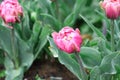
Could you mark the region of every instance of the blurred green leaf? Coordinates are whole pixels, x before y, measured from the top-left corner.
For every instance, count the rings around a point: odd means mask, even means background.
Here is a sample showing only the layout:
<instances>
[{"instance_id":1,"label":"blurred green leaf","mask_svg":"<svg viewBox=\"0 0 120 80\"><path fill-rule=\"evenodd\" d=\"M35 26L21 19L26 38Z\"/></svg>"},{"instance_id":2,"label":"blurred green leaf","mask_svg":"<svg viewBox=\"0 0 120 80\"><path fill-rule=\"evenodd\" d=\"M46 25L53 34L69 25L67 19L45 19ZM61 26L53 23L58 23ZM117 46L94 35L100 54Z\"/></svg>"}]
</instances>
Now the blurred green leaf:
<instances>
[{"instance_id":1,"label":"blurred green leaf","mask_svg":"<svg viewBox=\"0 0 120 80\"><path fill-rule=\"evenodd\" d=\"M29 40L29 42L31 46L36 44L38 41L39 40L37 40L41 32L41 28L42 28L41 22L37 21L36 21L33 26L33 30L31 36Z\"/></svg>"},{"instance_id":2,"label":"blurred green leaf","mask_svg":"<svg viewBox=\"0 0 120 80\"><path fill-rule=\"evenodd\" d=\"M82 10L85 5L85 3L88 1L82 0L76 0L75 4L74 5L73 12L75 12L78 16L78 13Z\"/></svg>"},{"instance_id":3,"label":"blurred green leaf","mask_svg":"<svg viewBox=\"0 0 120 80\"><path fill-rule=\"evenodd\" d=\"M75 21L76 20L78 15L80 11L84 5L84 3L87 1L83 0L76 0L75 4L74 5L73 11L65 18L64 22L64 26L72 26Z\"/></svg>"},{"instance_id":4,"label":"blurred green leaf","mask_svg":"<svg viewBox=\"0 0 120 80\"><path fill-rule=\"evenodd\" d=\"M39 15L44 16L45 19L44 24L46 21L46 24L51 23L50 25L52 25L52 26L55 30L59 30L61 28L61 24L56 18L49 14L42 13Z\"/></svg>"},{"instance_id":5,"label":"blurred green leaf","mask_svg":"<svg viewBox=\"0 0 120 80\"><path fill-rule=\"evenodd\" d=\"M89 43L90 45L90 47L95 46L97 47L100 39L97 37L95 38L89 41L91 42Z\"/></svg>"},{"instance_id":6,"label":"blurred green leaf","mask_svg":"<svg viewBox=\"0 0 120 80\"><path fill-rule=\"evenodd\" d=\"M106 40L105 36L98 30L100 29L98 29L86 18L80 14L80 15L82 18L89 26L97 35L105 40Z\"/></svg>"},{"instance_id":7,"label":"blurred green leaf","mask_svg":"<svg viewBox=\"0 0 120 80\"><path fill-rule=\"evenodd\" d=\"M70 13L72 14L68 15L64 22L64 26L72 26L75 21L75 15L76 17L75 13Z\"/></svg>"},{"instance_id":8,"label":"blurred green leaf","mask_svg":"<svg viewBox=\"0 0 120 80\"><path fill-rule=\"evenodd\" d=\"M96 9L95 12L97 12L100 17L104 20L105 20L106 24L107 22L106 27L109 28L110 27L110 23L108 18L106 17L104 13L99 11L99 10Z\"/></svg>"},{"instance_id":9,"label":"blurred green leaf","mask_svg":"<svg viewBox=\"0 0 120 80\"><path fill-rule=\"evenodd\" d=\"M0 70L0 78L3 77L5 77L5 70Z\"/></svg>"},{"instance_id":10,"label":"blurred green leaf","mask_svg":"<svg viewBox=\"0 0 120 80\"><path fill-rule=\"evenodd\" d=\"M42 27L41 34L40 33L38 44L36 48L35 57L36 58L40 52L47 42L47 37L52 31L51 27L47 25L43 26L45 27Z\"/></svg>"},{"instance_id":11,"label":"blurred green leaf","mask_svg":"<svg viewBox=\"0 0 120 80\"><path fill-rule=\"evenodd\" d=\"M40 75L36 75L35 78L35 80L43 80L38 76Z\"/></svg>"}]
</instances>

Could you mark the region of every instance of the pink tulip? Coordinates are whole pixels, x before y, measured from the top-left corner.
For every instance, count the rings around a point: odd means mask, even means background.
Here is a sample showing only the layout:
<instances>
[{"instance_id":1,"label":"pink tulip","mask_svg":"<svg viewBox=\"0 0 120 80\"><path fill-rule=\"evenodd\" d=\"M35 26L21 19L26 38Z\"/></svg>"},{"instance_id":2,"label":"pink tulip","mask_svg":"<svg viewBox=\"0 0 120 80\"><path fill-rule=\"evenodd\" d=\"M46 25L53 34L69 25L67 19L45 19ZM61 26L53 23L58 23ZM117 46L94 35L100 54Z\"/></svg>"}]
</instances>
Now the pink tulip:
<instances>
[{"instance_id":1,"label":"pink tulip","mask_svg":"<svg viewBox=\"0 0 120 80\"><path fill-rule=\"evenodd\" d=\"M53 31L52 36L54 41L58 48L68 53L79 52L80 51L80 47L82 43L82 37L81 37L79 29L74 30L73 28L66 26L68 27L64 27L61 31L58 32L60 33L54 32Z\"/></svg>"},{"instance_id":2,"label":"pink tulip","mask_svg":"<svg viewBox=\"0 0 120 80\"><path fill-rule=\"evenodd\" d=\"M102 8L103 8L105 12L107 17L110 19L117 19L120 15L120 0L103 0L105 1L101 1L100 4Z\"/></svg>"},{"instance_id":3,"label":"pink tulip","mask_svg":"<svg viewBox=\"0 0 120 80\"><path fill-rule=\"evenodd\" d=\"M19 22L20 21L19 16L22 16L23 14L22 8L18 2L18 0L4 0L0 5L0 16L4 21L6 23L12 23Z\"/></svg>"}]
</instances>

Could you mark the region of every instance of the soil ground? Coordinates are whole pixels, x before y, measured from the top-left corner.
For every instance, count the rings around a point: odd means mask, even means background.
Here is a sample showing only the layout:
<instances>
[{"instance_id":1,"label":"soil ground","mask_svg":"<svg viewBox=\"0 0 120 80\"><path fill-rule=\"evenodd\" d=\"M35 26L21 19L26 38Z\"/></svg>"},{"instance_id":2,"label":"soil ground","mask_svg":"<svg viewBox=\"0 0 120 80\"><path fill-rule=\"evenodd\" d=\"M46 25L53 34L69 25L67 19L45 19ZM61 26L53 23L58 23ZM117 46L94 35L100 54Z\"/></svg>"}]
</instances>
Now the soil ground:
<instances>
[{"instance_id":1,"label":"soil ground","mask_svg":"<svg viewBox=\"0 0 120 80\"><path fill-rule=\"evenodd\" d=\"M36 75L40 77L41 78L43 79L41 80L79 80L68 70L67 69L67 68L59 63L58 60L54 60L56 59L52 60L41 60L43 61L39 60L34 61L33 65L31 66L29 70L25 73L24 78L24 80L35 80ZM0 66L0 70L4 69L3 66ZM4 80L4 78L0 78L0 80Z\"/></svg>"},{"instance_id":2,"label":"soil ground","mask_svg":"<svg viewBox=\"0 0 120 80\"><path fill-rule=\"evenodd\" d=\"M41 78L45 80L79 80L68 70L67 69L67 68L59 63L57 60L51 60L53 61L47 60L42 61L36 60L38 61L35 61L33 65L29 70L29 71L25 73L25 78L27 78L27 80L34 80L36 75L37 75ZM50 79L53 78L55 79Z\"/></svg>"}]
</instances>

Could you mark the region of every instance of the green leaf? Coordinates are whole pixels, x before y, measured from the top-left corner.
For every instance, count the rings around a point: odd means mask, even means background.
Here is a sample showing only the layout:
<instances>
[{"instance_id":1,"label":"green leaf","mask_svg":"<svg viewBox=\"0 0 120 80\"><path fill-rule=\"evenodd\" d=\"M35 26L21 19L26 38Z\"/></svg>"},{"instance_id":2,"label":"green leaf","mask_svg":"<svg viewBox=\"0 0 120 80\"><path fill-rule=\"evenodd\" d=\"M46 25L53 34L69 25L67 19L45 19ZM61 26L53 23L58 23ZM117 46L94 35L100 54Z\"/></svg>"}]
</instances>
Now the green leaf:
<instances>
[{"instance_id":1,"label":"green leaf","mask_svg":"<svg viewBox=\"0 0 120 80\"><path fill-rule=\"evenodd\" d=\"M115 53L111 53L113 54L110 54L104 57L102 61L100 66L101 74L116 74L116 72L113 62L112 64L113 57L114 59L117 54Z\"/></svg>"},{"instance_id":2,"label":"green leaf","mask_svg":"<svg viewBox=\"0 0 120 80\"><path fill-rule=\"evenodd\" d=\"M52 53L52 54L54 57L58 57L58 51L57 47L54 43L53 39L48 36L47 38L49 41L50 45L49 49Z\"/></svg>"},{"instance_id":3,"label":"green leaf","mask_svg":"<svg viewBox=\"0 0 120 80\"><path fill-rule=\"evenodd\" d=\"M120 51L120 47L119 49L120 43L120 39L115 41L118 41L115 43L117 43L115 47L116 47L117 51Z\"/></svg>"},{"instance_id":4,"label":"green leaf","mask_svg":"<svg viewBox=\"0 0 120 80\"><path fill-rule=\"evenodd\" d=\"M89 47L81 47L80 55L83 61L84 66L87 68L91 69L95 66L99 66L101 62L102 58L101 57L101 53L96 49Z\"/></svg>"},{"instance_id":5,"label":"green leaf","mask_svg":"<svg viewBox=\"0 0 120 80\"><path fill-rule=\"evenodd\" d=\"M20 61L20 66L25 68L25 70L29 68L33 62L34 58L33 52L33 48L30 48L32 47L28 45L28 43L19 38L18 37L19 42L18 43L18 47L19 51L18 49Z\"/></svg>"},{"instance_id":6,"label":"green leaf","mask_svg":"<svg viewBox=\"0 0 120 80\"><path fill-rule=\"evenodd\" d=\"M16 69L14 67L14 62L7 56L6 55L4 64L5 68L6 71L5 72L6 75L5 80L22 80L23 76L23 72L24 72L22 67L20 67Z\"/></svg>"},{"instance_id":7,"label":"green leaf","mask_svg":"<svg viewBox=\"0 0 120 80\"><path fill-rule=\"evenodd\" d=\"M77 61L73 59L70 55L70 54L63 52L59 50L58 57L59 60L61 64L65 65L67 68L68 69L74 74L79 78L77 79L80 79L81 80L82 76L81 76L79 64L76 62ZM87 77L87 76L86 75L86 77Z\"/></svg>"},{"instance_id":8,"label":"green leaf","mask_svg":"<svg viewBox=\"0 0 120 80\"><path fill-rule=\"evenodd\" d=\"M49 37L48 39L50 43L50 45L51 47L49 48L53 48L53 51L56 53L58 53L58 58L61 64L65 65L67 68L69 70L75 75L77 76L79 80L81 80L81 76L80 69L79 65L74 58L71 58L73 57L69 54L61 51L56 47L54 45L56 44L53 43L53 39ZM55 52L55 51L56 51L57 52Z\"/></svg>"},{"instance_id":9,"label":"green leaf","mask_svg":"<svg viewBox=\"0 0 120 80\"><path fill-rule=\"evenodd\" d=\"M4 52L1 48L0 50L0 65L3 64L4 64Z\"/></svg>"},{"instance_id":10,"label":"green leaf","mask_svg":"<svg viewBox=\"0 0 120 80\"><path fill-rule=\"evenodd\" d=\"M8 28L4 26L0 25L0 29L1 27L0 32L0 45L3 50L11 57L13 58L13 54L12 56L13 52L12 54L12 49L11 45L12 47L11 42L11 30Z\"/></svg>"},{"instance_id":11,"label":"green leaf","mask_svg":"<svg viewBox=\"0 0 120 80\"><path fill-rule=\"evenodd\" d=\"M120 35L120 31L119 26L117 20L114 21L115 25L115 32L120 39L119 33Z\"/></svg>"},{"instance_id":12,"label":"green leaf","mask_svg":"<svg viewBox=\"0 0 120 80\"><path fill-rule=\"evenodd\" d=\"M114 66L117 72L117 74L120 74L120 53L117 53L117 55L114 59L113 57L112 63Z\"/></svg>"},{"instance_id":13,"label":"green leaf","mask_svg":"<svg viewBox=\"0 0 120 80\"><path fill-rule=\"evenodd\" d=\"M115 80L114 77L113 79L111 74L102 74L100 78L102 80Z\"/></svg>"},{"instance_id":14,"label":"green leaf","mask_svg":"<svg viewBox=\"0 0 120 80\"><path fill-rule=\"evenodd\" d=\"M103 40L105 39L99 38L99 41L98 46L100 51L102 55L103 58L105 56L112 53L109 49L108 50L106 43L107 45L107 41Z\"/></svg>"},{"instance_id":15,"label":"green leaf","mask_svg":"<svg viewBox=\"0 0 120 80\"><path fill-rule=\"evenodd\" d=\"M31 32L30 28L30 24L29 21L30 23L28 14L25 10L24 12L24 17L21 22L21 25L24 38L28 40L30 38Z\"/></svg>"},{"instance_id":16,"label":"green leaf","mask_svg":"<svg viewBox=\"0 0 120 80\"><path fill-rule=\"evenodd\" d=\"M113 53L108 55L104 57L102 61L100 66L97 66L92 69L90 73L90 80L118 80L116 79L120 80L117 78L119 78L118 74L120 73L120 67L119 69L120 65L120 55L117 51L117 53Z\"/></svg>"},{"instance_id":17,"label":"green leaf","mask_svg":"<svg viewBox=\"0 0 120 80\"><path fill-rule=\"evenodd\" d=\"M24 72L22 68L23 67L16 69L14 67L14 62L7 56L6 55L4 64L5 68L6 71L5 72L6 75L5 80L22 80L23 76L23 72Z\"/></svg>"},{"instance_id":18,"label":"green leaf","mask_svg":"<svg viewBox=\"0 0 120 80\"><path fill-rule=\"evenodd\" d=\"M98 46L99 40L99 38L97 37L91 40L90 41L89 43L90 47L94 46ZM88 41L89 41L89 40L88 39Z\"/></svg>"},{"instance_id":19,"label":"green leaf","mask_svg":"<svg viewBox=\"0 0 120 80\"><path fill-rule=\"evenodd\" d=\"M98 36L104 39L105 40L106 40L105 36L98 30L100 29L98 29L86 18L80 14L80 16L89 26L97 35Z\"/></svg>"},{"instance_id":20,"label":"green leaf","mask_svg":"<svg viewBox=\"0 0 120 80\"><path fill-rule=\"evenodd\" d=\"M93 67L93 68L90 73L90 80L101 80L100 77L100 70L98 66L97 66Z\"/></svg>"},{"instance_id":21,"label":"green leaf","mask_svg":"<svg viewBox=\"0 0 120 80\"><path fill-rule=\"evenodd\" d=\"M5 57L4 65L6 70L9 70L14 68L14 63L10 57L8 56Z\"/></svg>"},{"instance_id":22,"label":"green leaf","mask_svg":"<svg viewBox=\"0 0 120 80\"><path fill-rule=\"evenodd\" d=\"M23 77L23 72L24 72L22 68L17 68L19 69L14 69L6 70L6 76L5 80L24 80L22 79Z\"/></svg>"}]
</instances>

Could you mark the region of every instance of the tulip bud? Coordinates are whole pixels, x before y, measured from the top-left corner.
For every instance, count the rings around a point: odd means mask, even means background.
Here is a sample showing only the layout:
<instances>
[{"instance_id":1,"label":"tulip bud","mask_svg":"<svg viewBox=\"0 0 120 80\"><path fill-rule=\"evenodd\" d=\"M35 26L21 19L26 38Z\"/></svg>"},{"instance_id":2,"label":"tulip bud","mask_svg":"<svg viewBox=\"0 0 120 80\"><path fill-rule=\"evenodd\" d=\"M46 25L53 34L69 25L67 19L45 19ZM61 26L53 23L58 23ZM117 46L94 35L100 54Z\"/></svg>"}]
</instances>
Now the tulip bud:
<instances>
[{"instance_id":1,"label":"tulip bud","mask_svg":"<svg viewBox=\"0 0 120 80\"><path fill-rule=\"evenodd\" d=\"M19 22L20 21L19 16L22 16L23 14L22 8L18 2L18 0L4 0L0 5L0 16L4 21L6 23L12 23Z\"/></svg>"},{"instance_id":2,"label":"tulip bud","mask_svg":"<svg viewBox=\"0 0 120 80\"><path fill-rule=\"evenodd\" d=\"M82 43L82 37L81 37L79 29L77 29L75 30L70 27L66 26L68 27L64 27L61 31L60 29L59 33L55 32L52 33L52 36L54 41L58 48L68 53L79 52L80 51L80 47Z\"/></svg>"},{"instance_id":3,"label":"tulip bud","mask_svg":"<svg viewBox=\"0 0 120 80\"><path fill-rule=\"evenodd\" d=\"M34 21L37 19L37 13L35 12L31 12L31 20Z\"/></svg>"},{"instance_id":4,"label":"tulip bud","mask_svg":"<svg viewBox=\"0 0 120 80\"><path fill-rule=\"evenodd\" d=\"M117 19L119 17L120 13L120 1L118 0L103 0L105 1L101 1L100 4L101 6L104 10L107 17L107 18L112 19Z\"/></svg>"}]
</instances>

